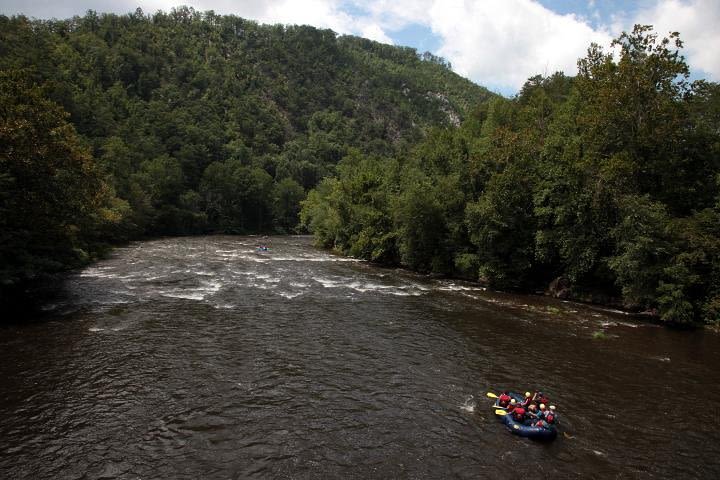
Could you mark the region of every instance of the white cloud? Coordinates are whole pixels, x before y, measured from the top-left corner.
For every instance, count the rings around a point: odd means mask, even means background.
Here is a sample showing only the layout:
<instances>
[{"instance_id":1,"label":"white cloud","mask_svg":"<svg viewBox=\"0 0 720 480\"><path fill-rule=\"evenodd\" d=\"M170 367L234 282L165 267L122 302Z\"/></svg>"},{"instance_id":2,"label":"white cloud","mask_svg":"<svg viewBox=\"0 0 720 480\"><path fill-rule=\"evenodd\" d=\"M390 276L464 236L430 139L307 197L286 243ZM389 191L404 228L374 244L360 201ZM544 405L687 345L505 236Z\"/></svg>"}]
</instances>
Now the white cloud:
<instances>
[{"instance_id":1,"label":"white cloud","mask_svg":"<svg viewBox=\"0 0 720 480\"><path fill-rule=\"evenodd\" d=\"M360 36L383 43L390 44L394 43L391 39L378 24L374 23L369 23L362 27L360 31Z\"/></svg>"},{"instance_id":2,"label":"white cloud","mask_svg":"<svg viewBox=\"0 0 720 480\"><path fill-rule=\"evenodd\" d=\"M699 69L707 73L711 80L720 81L720 28L720 3L716 0L695 0L691 1L667 0L660 0L653 7L637 12L633 23L650 24L654 25L656 32L661 36L667 36L670 31L678 31L684 43L683 51L692 70Z\"/></svg>"},{"instance_id":3,"label":"white cloud","mask_svg":"<svg viewBox=\"0 0 720 480\"><path fill-rule=\"evenodd\" d=\"M328 28L337 32L348 33L353 30L355 21L350 15L342 11L339 7L339 2L324 0L307 0L300 2L293 0L273 0L261 2L226 2L234 7L231 11L241 16L245 16L255 19L262 23L307 24L322 28ZM255 10L257 16L249 16L247 10ZM257 12L259 3L265 8L262 12Z\"/></svg>"},{"instance_id":4,"label":"white cloud","mask_svg":"<svg viewBox=\"0 0 720 480\"><path fill-rule=\"evenodd\" d=\"M607 31L597 31L574 15L558 15L532 0L481 1L464 1L455 0L451 2L435 2L430 12L431 28L441 36L443 42L438 53L449 59L459 72L484 85L504 90L511 89L516 90L531 76L537 74L550 74L558 70L571 74L575 73L577 59L583 56L590 43L610 44L611 36Z\"/></svg>"},{"instance_id":5,"label":"white cloud","mask_svg":"<svg viewBox=\"0 0 720 480\"><path fill-rule=\"evenodd\" d=\"M389 30L398 30L412 23L427 25L429 23L428 12L433 3L431 0L355 0L352 3L359 9L368 12L369 16Z\"/></svg>"}]
</instances>

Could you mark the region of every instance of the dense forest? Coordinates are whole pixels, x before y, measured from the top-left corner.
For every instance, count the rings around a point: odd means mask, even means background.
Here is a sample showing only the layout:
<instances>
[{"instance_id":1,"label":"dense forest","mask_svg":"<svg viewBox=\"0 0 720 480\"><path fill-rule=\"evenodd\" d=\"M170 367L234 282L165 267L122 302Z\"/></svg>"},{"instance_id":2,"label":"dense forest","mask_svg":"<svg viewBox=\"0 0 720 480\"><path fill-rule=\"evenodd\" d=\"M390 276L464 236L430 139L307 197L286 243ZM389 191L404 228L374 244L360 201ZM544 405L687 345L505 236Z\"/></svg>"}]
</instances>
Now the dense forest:
<instances>
[{"instance_id":1,"label":"dense forest","mask_svg":"<svg viewBox=\"0 0 720 480\"><path fill-rule=\"evenodd\" d=\"M459 125L471 110L495 95L452 72L447 62L433 55L305 26L260 25L252 21L181 7L167 13L118 15L89 13L66 20L32 20L22 16L0 18L0 289L2 293L44 274L86 263L114 243L150 235L176 235L212 232L241 233L293 232L297 225L301 199L324 178L335 176L337 163L349 153L385 157L401 156L425 136L430 127Z\"/></svg>"},{"instance_id":2,"label":"dense forest","mask_svg":"<svg viewBox=\"0 0 720 480\"><path fill-rule=\"evenodd\" d=\"M320 245L348 255L418 271L482 281L494 288L546 292L561 297L617 304L650 312L669 323L720 323L720 85L691 80L678 33L662 39L645 25L619 36L609 53L592 44L573 78L560 73L530 78L514 99L499 97L453 73L444 58L306 26L260 25L251 21L182 7L168 13L96 14L50 21L0 16L0 293L6 297L32 279L86 263L119 242L146 236L209 233L280 233L311 231Z\"/></svg>"},{"instance_id":3,"label":"dense forest","mask_svg":"<svg viewBox=\"0 0 720 480\"><path fill-rule=\"evenodd\" d=\"M614 41L616 56L593 44L578 64L578 76L571 78L560 73L530 78L516 97L509 99L498 97L477 106L459 128L436 129L408 153L389 157L377 152L352 151L338 164L336 177L326 178L309 194L302 211L302 221L313 231L319 244L355 256L387 264L405 266L415 270L484 281L492 287L528 291L543 290L560 297L619 303L656 314L663 321L676 324L720 323L720 85L702 81L691 82L678 33L661 39L647 26L637 26Z\"/></svg>"}]
</instances>

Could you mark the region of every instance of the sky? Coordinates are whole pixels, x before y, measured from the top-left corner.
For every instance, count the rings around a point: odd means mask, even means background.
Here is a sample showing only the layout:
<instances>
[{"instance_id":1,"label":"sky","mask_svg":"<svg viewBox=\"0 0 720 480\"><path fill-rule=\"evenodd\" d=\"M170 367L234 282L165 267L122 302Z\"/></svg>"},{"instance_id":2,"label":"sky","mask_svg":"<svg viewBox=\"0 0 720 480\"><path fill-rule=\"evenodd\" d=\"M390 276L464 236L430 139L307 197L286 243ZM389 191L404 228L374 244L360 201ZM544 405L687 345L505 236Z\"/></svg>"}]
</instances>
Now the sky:
<instances>
[{"instance_id":1,"label":"sky","mask_svg":"<svg viewBox=\"0 0 720 480\"><path fill-rule=\"evenodd\" d=\"M385 43L414 47L420 52L429 51L450 61L454 71L489 89L507 96L515 94L529 77L539 74L548 75L558 70L574 76L577 59L584 56L591 41L608 48L611 40L637 23L654 25L658 34L665 35L671 31L679 31L685 46L683 53L695 77L720 82L720 0L364 0L64 0L0 0L0 13L7 15L21 14L35 18L64 18L84 14L89 8L98 12L129 13L140 7L147 15L159 10L168 11L177 5L188 5L199 11L213 10L218 14L233 14L263 23L304 24L331 29L340 34L353 34Z\"/></svg>"}]
</instances>

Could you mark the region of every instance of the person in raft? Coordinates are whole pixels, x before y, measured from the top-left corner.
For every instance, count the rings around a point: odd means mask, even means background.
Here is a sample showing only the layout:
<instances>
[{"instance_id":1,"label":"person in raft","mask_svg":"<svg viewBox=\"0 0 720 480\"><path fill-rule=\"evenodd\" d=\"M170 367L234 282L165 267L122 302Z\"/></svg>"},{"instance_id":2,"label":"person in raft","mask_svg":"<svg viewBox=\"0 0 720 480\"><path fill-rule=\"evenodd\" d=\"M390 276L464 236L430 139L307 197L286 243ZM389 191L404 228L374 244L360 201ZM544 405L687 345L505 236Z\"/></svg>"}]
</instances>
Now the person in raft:
<instances>
[{"instance_id":1,"label":"person in raft","mask_svg":"<svg viewBox=\"0 0 720 480\"><path fill-rule=\"evenodd\" d=\"M557 424L558 420L556 411L556 407L554 405L550 405L548 410L544 416L544 421L551 425L556 424Z\"/></svg>"},{"instance_id":2,"label":"person in raft","mask_svg":"<svg viewBox=\"0 0 720 480\"><path fill-rule=\"evenodd\" d=\"M507 408L510 403L511 399L511 398L508 391L503 391L501 395L498 398L498 406L502 408Z\"/></svg>"},{"instance_id":3,"label":"person in raft","mask_svg":"<svg viewBox=\"0 0 720 480\"><path fill-rule=\"evenodd\" d=\"M526 392L525 394L525 398L522 400L521 405L525 408L527 409L532 402L534 401L534 397L533 396L530 392Z\"/></svg>"},{"instance_id":4,"label":"person in raft","mask_svg":"<svg viewBox=\"0 0 720 480\"><path fill-rule=\"evenodd\" d=\"M526 410L521 404L517 405L516 403L516 407L512 410L511 414L514 420L519 423L523 423L526 419Z\"/></svg>"},{"instance_id":5,"label":"person in raft","mask_svg":"<svg viewBox=\"0 0 720 480\"><path fill-rule=\"evenodd\" d=\"M534 394L532 400L534 402L538 405L543 404L548 405L549 403L549 399L545 396L543 392L539 391Z\"/></svg>"},{"instance_id":6,"label":"person in raft","mask_svg":"<svg viewBox=\"0 0 720 480\"><path fill-rule=\"evenodd\" d=\"M536 408L531 409L530 415L532 416L531 421L531 426L544 427L550 426L549 425L546 420L546 416L547 410L545 404L540 404L539 408L532 404L532 406Z\"/></svg>"}]
</instances>

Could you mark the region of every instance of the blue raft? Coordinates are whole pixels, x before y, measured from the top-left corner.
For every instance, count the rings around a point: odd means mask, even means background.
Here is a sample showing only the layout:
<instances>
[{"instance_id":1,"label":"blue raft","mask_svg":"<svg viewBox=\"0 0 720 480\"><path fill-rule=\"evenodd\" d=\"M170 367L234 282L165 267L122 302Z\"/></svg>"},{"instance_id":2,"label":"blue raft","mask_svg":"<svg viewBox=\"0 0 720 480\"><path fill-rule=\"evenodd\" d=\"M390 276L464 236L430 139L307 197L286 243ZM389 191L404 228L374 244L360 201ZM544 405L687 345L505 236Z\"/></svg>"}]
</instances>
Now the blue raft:
<instances>
[{"instance_id":1,"label":"blue raft","mask_svg":"<svg viewBox=\"0 0 720 480\"><path fill-rule=\"evenodd\" d=\"M554 426L544 427L540 427L529 425L515 421L511 415L506 415L502 417L503 421L509 430L514 434L536 440L550 441L555 439L557 435L557 430Z\"/></svg>"},{"instance_id":2,"label":"blue raft","mask_svg":"<svg viewBox=\"0 0 720 480\"><path fill-rule=\"evenodd\" d=\"M534 440L551 441L555 439L557 435L557 431L556 427L552 425L545 427L532 426L529 421L522 423L515 421L511 415L505 415L501 417L501 419L511 433ZM522 401L523 396L514 392L510 392L510 396L518 401Z\"/></svg>"}]
</instances>

